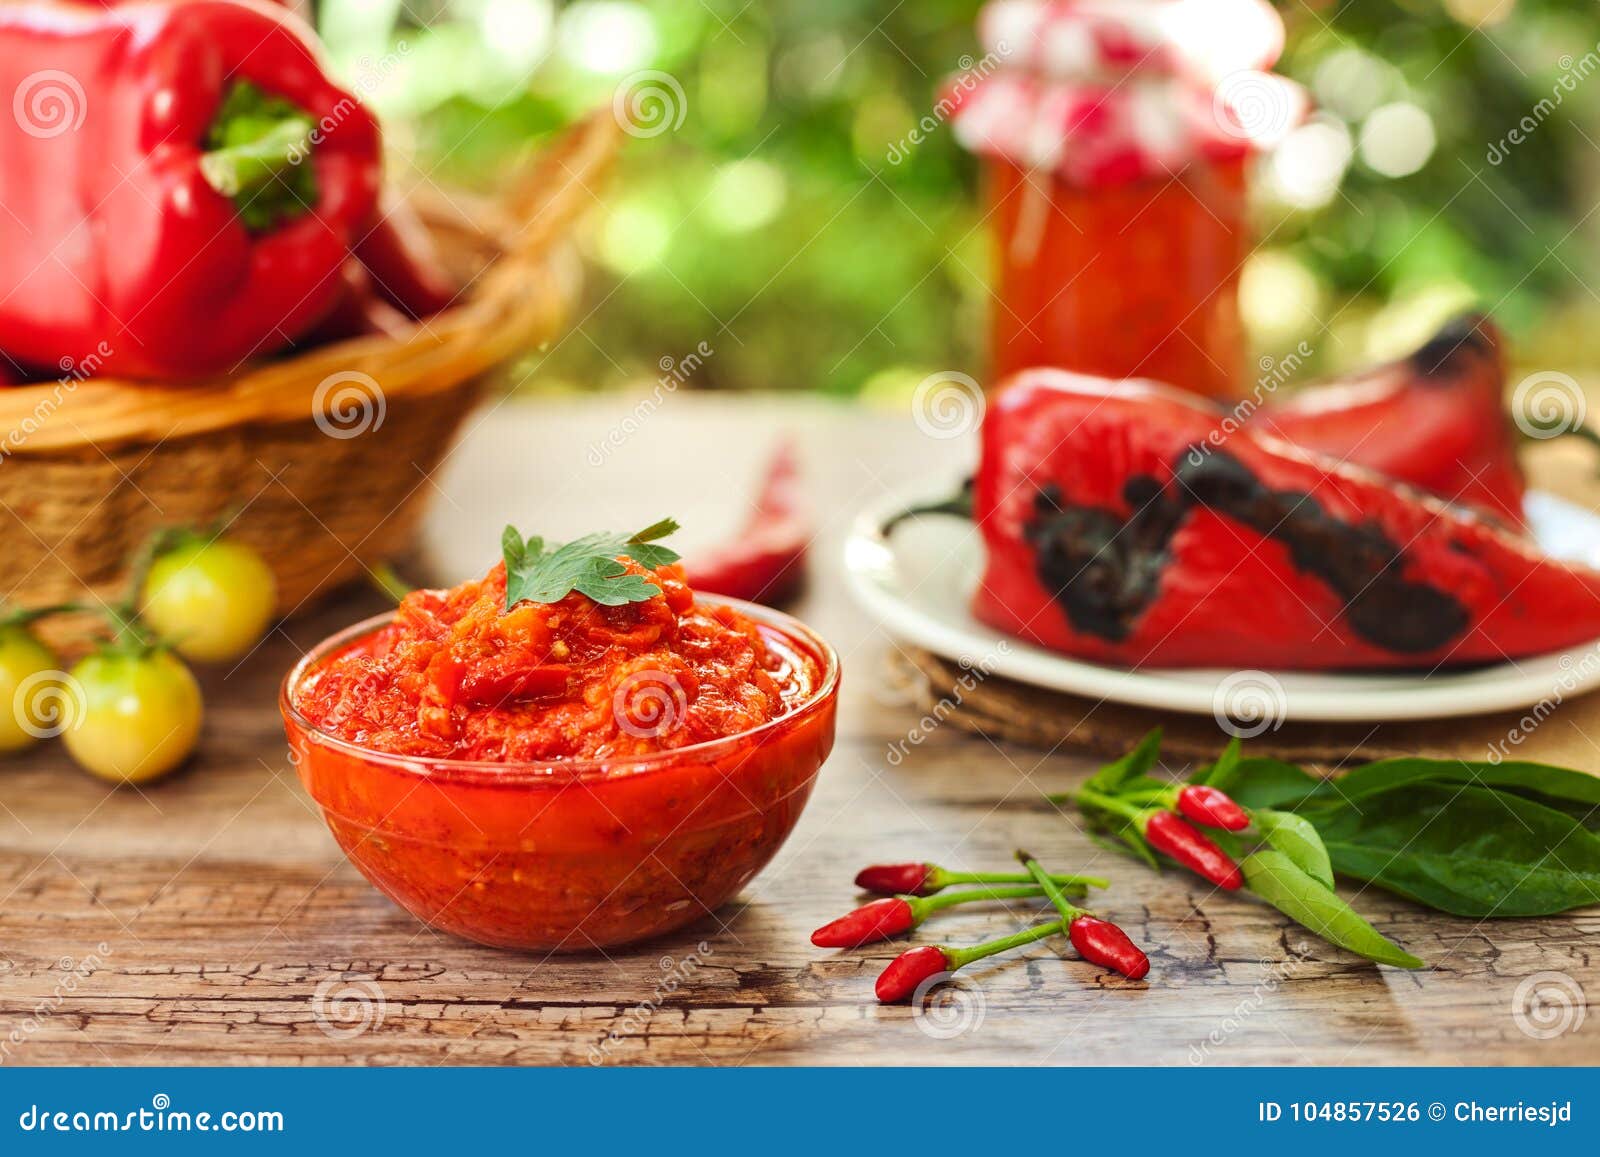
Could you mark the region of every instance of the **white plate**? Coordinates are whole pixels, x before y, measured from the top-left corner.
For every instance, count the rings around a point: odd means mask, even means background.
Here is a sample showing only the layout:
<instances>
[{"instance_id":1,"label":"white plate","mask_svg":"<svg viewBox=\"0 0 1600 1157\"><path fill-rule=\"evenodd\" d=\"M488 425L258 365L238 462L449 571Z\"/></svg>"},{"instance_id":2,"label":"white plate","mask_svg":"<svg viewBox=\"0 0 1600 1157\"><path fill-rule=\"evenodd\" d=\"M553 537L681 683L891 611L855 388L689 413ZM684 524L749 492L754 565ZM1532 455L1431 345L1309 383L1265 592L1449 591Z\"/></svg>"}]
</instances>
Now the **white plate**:
<instances>
[{"instance_id":1,"label":"white plate","mask_svg":"<svg viewBox=\"0 0 1600 1157\"><path fill-rule=\"evenodd\" d=\"M845 566L853 595L896 637L993 674L1086 697L1189 713L1212 714L1246 737L1285 721L1381 721L1459 716L1529 706L1558 694L1568 697L1600 684L1597 641L1573 649L1464 672L1359 674L1181 669L1123 669L1076 660L999 633L976 620L968 608L983 565L981 539L973 525L957 518L931 516L903 521L887 539L879 530L885 520L909 506L952 492L954 485L938 491L924 484L916 492L888 495L860 514L846 543ZM1531 529L1544 550L1555 556L1600 565L1600 516L1546 493L1530 493L1525 504Z\"/></svg>"}]
</instances>

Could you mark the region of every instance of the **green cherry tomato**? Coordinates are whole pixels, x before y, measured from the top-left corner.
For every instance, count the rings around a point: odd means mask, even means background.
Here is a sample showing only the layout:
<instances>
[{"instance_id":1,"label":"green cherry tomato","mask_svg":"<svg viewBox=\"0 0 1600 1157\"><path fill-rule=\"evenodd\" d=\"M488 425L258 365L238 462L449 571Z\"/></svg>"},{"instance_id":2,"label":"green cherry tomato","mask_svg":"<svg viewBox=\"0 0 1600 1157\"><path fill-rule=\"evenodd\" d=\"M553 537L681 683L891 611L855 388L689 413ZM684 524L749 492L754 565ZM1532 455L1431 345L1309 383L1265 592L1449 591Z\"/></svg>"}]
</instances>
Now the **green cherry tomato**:
<instances>
[{"instance_id":1,"label":"green cherry tomato","mask_svg":"<svg viewBox=\"0 0 1600 1157\"><path fill-rule=\"evenodd\" d=\"M145 782L171 771L189 755L197 742L202 718L202 701L198 685L186 665L168 651L154 650L142 654L122 651L102 651L91 654L73 667L68 680L71 708L62 739L74 760L88 772L112 782Z\"/></svg>"},{"instance_id":2,"label":"green cherry tomato","mask_svg":"<svg viewBox=\"0 0 1600 1157\"><path fill-rule=\"evenodd\" d=\"M21 751L43 738L59 733L63 722L64 676L56 653L24 626L12 624L0 627L0 754Z\"/></svg>"},{"instance_id":3,"label":"green cherry tomato","mask_svg":"<svg viewBox=\"0 0 1600 1157\"><path fill-rule=\"evenodd\" d=\"M243 656L260 640L272 617L277 596L273 574L256 551L238 542L190 537L158 557L151 566L140 594L144 621L187 659L200 662L229 661Z\"/></svg>"}]
</instances>

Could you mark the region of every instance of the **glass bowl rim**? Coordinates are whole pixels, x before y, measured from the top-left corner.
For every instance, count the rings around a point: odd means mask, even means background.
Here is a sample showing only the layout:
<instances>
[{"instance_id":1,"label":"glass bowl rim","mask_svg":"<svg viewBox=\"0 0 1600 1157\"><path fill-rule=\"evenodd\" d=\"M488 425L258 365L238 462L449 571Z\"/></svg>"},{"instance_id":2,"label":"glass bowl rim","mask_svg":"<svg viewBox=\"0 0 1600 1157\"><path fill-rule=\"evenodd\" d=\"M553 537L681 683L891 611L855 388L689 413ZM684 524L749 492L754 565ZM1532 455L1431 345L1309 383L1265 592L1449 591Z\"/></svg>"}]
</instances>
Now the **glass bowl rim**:
<instances>
[{"instance_id":1,"label":"glass bowl rim","mask_svg":"<svg viewBox=\"0 0 1600 1157\"><path fill-rule=\"evenodd\" d=\"M702 762L720 752L737 749L770 732L787 729L816 713L837 696L841 664L836 650L822 636L795 617L769 607L730 597L696 593L696 604L722 605L735 610L781 635L800 642L800 650L811 652L822 664L822 674L811 694L783 715L732 735L653 753L602 758L517 762L441 758L391 753L364 746L323 731L304 716L294 702L294 692L313 669L339 649L392 623L395 612L384 612L352 624L328 636L305 652L279 683L279 709L285 721L315 743L364 761L423 777L500 784L546 784L553 787L594 780L614 780L673 769L687 762Z\"/></svg>"}]
</instances>

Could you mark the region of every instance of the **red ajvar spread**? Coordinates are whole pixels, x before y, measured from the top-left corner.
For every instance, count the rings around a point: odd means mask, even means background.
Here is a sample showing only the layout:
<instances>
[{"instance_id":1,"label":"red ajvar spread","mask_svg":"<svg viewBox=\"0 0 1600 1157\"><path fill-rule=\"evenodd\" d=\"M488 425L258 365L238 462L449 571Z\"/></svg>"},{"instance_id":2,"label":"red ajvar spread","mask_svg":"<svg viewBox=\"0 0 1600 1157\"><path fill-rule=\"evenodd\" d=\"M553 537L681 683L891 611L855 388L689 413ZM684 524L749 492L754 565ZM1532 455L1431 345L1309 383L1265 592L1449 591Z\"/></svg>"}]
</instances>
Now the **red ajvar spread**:
<instances>
[{"instance_id":1,"label":"red ajvar spread","mask_svg":"<svg viewBox=\"0 0 1600 1157\"><path fill-rule=\"evenodd\" d=\"M393 623L336 654L305 682L296 706L320 731L367 748L399 755L501 762L538 762L650 754L741 733L781 716L813 690L819 674L809 658L774 654L751 619L726 606L698 605L677 564L650 570L624 559L626 567L660 587L660 596L615 607L599 605L576 590L554 604L523 603L505 610L506 574L503 562L482 578L445 591L419 590L402 600Z\"/></svg>"}]
</instances>

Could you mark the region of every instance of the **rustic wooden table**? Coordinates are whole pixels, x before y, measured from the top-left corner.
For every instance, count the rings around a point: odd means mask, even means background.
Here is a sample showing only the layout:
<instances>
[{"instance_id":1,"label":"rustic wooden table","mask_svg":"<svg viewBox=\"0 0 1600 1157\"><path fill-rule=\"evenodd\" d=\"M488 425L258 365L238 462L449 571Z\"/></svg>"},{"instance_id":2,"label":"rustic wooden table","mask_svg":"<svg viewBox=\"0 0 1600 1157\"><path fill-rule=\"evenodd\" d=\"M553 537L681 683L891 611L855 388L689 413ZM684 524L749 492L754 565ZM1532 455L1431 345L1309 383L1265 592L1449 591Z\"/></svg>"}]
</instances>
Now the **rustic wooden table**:
<instances>
[{"instance_id":1,"label":"rustic wooden table","mask_svg":"<svg viewBox=\"0 0 1600 1157\"><path fill-rule=\"evenodd\" d=\"M189 771L145 790L105 790L51 745L0 767L0 1062L19 1064L611 1063L762 1064L1324 1064L1593 1063L1600 1059L1600 1016L1577 1027L1527 1003L1535 988L1600 995L1599 913L1481 923L1440 917L1371 890L1360 905L1380 929L1433 963L1421 973L1382 969L1326 946L1259 903L1214 894L1186 875L1157 876L1101 850L1040 800L1087 773L1085 758L998 745L948 727L934 729L896 765L885 756L917 720L880 687L890 640L847 600L837 557L852 508L889 485L960 470L968 440L929 437L905 416L810 402L720 402L676 395L647 408L628 401L508 404L483 412L440 476L422 565L449 580L490 561L504 520L551 532L651 520L669 510L709 537L734 522L765 445L780 426L798 432L824 524L810 594L794 609L840 647L846 672L838 743L801 825L773 864L733 903L685 933L623 952L549 957L488 950L428 930L386 901L346 864L290 769L274 698L279 677L303 647L379 605L358 594L285 627L237 671L210 673L204 749ZM925 1014L873 1004L871 982L896 946L837 954L810 947L808 930L852 906L851 873L868 860L931 859L957 866L1003 865L1018 842L1056 863L1104 870L1116 879L1102 906L1151 951L1150 980L1123 983L1045 945L972 968L968 984ZM942 937L972 943L1025 918L992 911L943 917Z\"/></svg>"}]
</instances>

